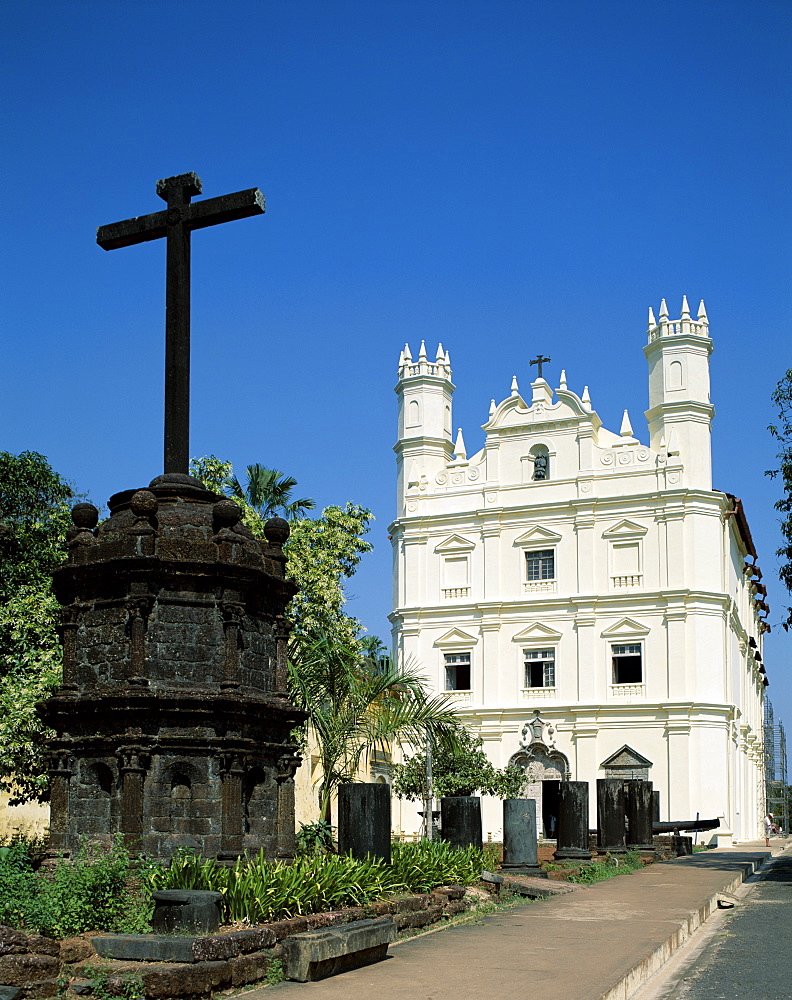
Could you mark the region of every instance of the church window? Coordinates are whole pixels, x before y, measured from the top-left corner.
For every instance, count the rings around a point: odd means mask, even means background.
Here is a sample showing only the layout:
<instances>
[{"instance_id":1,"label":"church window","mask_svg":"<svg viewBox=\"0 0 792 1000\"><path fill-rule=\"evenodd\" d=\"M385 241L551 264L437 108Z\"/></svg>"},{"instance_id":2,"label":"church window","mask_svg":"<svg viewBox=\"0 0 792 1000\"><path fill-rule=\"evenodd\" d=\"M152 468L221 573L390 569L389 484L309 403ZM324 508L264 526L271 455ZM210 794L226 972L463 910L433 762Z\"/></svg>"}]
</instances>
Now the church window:
<instances>
[{"instance_id":1,"label":"church window","mask_svg":"<svg viewBox=\"0 0 792 1000\"><path fill-rule=\"evenodd\" d=\"M534 550L525 552L526 562L526 580L529 582L555 579L555 565L554 558L555 554L553 549L546 549L544 550Z\"/></svg>"},{"instance_id":2,"label":"church window","mask_svg":"<svg viewBox=\"0 0 792 1000\"><path fill-rule=\"evenodd\" d=\"M411 400L408 405L407 426L411 427L420 426L420 403L416 400Z\"/></svg>"},{"instance_id":3,"label":"church window","mask_svg":"<svg viewBox=\"0 0 792 1000\"><path fill-rule=\"evenodd\" d=\"M470 653L445 654L445 690L450 691L471 691L471 658Z\"/></svg>"},{"instance_id":4,"label":"church window","mask_svg":"<svg viewBox=\"0 0 792 1000\"><path fill-rule=\"evenodd\" d=\"M550 688L555 687L555 652L552 648L542 650L524 650L525 676L525 688Z\"/></svg>"},{"instance_id":5,"label":"church window","mask_svg":"<svg viewBox=\"0 0 792 1000\"><path fill-rule=\"evenodd\" d=\"M465 597L469 595L469 561L467 555L445 557L443 561L443 577L442 584L443 596L447 598L460 597Z\"/></svg>"},{"instance_id":6,"label":"church window","mask_svg":"<svg viewBox=\"0 0 792 1000\"><path fill-rule=\"evenodd\" d=\"M642 655L642 647L640 643L634 644L612 645L613 684L641 684L643 680Z\"/></svg>"}]
</instances>

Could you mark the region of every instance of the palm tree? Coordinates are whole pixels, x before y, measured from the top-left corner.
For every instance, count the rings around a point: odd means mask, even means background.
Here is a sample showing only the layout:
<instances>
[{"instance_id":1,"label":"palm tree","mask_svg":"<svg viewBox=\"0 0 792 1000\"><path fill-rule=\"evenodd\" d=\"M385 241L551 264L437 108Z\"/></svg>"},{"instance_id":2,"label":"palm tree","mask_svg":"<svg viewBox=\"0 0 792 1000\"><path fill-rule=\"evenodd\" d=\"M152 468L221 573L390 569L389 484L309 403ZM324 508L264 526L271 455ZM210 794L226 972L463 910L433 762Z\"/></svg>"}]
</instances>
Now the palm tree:
<instances>
[{"instance_id":1,"label":"palm tree","mask_svg":"<svg viewBox=\"0 0 792 1000\"><path fill-rule=\"evenodd\" d=\"M371 669L369 661L361 661L359 649L334 643L324 634L310 639L302 638L292 645L289 669L292 699L309 714L308 725L317 745L321 775L319 802L322 818L330 822L332 796L340 784L354 780L361 765L375 749L386 751L395 740L418 746L423 745L428 735L438 744L454 746L461 725L450 702L444 696L432 697L426 692L420 677L413 668L388 666L385 670Z\"/></svg>"},{"instance_id":2,"label":"palm tree","mask_svg":"<svg viewBox=\"0 0 792 1000\"><path fill-rule=\"evenodd\" d=\"M259 464L255 464L247 466L247 477L244 489L236 476L231 475L227 482L230 494L237 499L247 502L263 520L279 514L287 520L293 520L303 516L306 511L315 508L315 501L307 498L292 500L292 492L298 481L278 470L269 468Z\"/></svg>"}]
</instances>

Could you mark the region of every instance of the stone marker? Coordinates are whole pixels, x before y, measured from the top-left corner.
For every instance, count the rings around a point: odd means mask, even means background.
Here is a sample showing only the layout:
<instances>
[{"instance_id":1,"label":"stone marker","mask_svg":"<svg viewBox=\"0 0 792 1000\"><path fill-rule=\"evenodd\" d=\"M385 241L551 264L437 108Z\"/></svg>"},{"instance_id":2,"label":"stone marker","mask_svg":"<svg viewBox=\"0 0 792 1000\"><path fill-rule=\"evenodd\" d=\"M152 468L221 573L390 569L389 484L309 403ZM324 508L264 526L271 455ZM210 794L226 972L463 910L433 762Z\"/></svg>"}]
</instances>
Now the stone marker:
<instances>
[{"instance_id":1,"label":"stone marker","mask_svg":"<svg viewBox=\"0 0 792 1000\"><path fill-rule=\"evenodd\" d=\"M456 847L466 847L472 845L478 849L482 849L482 827L480 798L476 796L441 797L441 839Z\"/></svg>"},{"instance_id":2,"label":"stone marker","mask_svg":"<svg viewBox=\"0 0 792 1000\"><path fill-rule=\"evenodd\" d=\"M597 779L597 801L598 847L600 853L626 853L625 799L624 780L620 779Z\"/></svg>"},{"instance_id":3,"label":"stone marker","mask_svg":"<svg viewBox=\"0 0 792 1000\"><path fill-rule=\"evenodd\" d=\"M629 780L627 784L626 800L627 822L627 845L629 849L648 851L653 850L652 813L652 782L641 780Z\"/></svg>"},{"instance_id":4,"label":"stone marker","mask_svg":"<svg viewBox=\"0 0 792 1000\"><path fill-rule=\"evenodd\" d=\"M152 921L152 927L155 933L213 933L220 927L222 893L208 890L194 890L172 889L155 891L152 895L155 905Z\"/></svg>"},{"instance_id":5,"label":"stone marker","mask_svg":"<svg viewBox=\"0 0 792 1000\"><path fill-rule=\"evenodd\" d=\"M553 855L556 860L591 860L591 853L589 846L589 784L584 781L563 781L560 785L557 839L557 848Z\"/></svg>"},{"instance_id":6,"label":"stone marker","mask_svg":"<svg viewBox=\"0 0 792 1000\"><path fill-rule=\"evenodd\" d=\"M285 978L292 981L309 982L385 959L389 942L396 940L397 934L395 923L391 917L364 919L322 930L297 934L288 937L283 941L281 954Z\"/></svg>"},{"instance_id":7,"label":"stone marker","mask_svg":"<svg viewBox=\"0 0 792 1000\"><path fill-rule=\"evenodd\" d=\"M660 823L660 794L659 790L652 790L652 817L653 823Z\"/></svg>"},{"instance_id":8,"label":"stone marker","mask_svg":"<svg viewBox=\"0 0 792 1000\"><path fill-rule=\"evenodd\" d=\"M509 872L537 876L546 875L539 866L536 818L536 799L504 799L503 804L503 858L502 869Z\"/></svg>"},{"instance_id":9,"label":"stone marker","mask_svg":"<svg viewBox=\"0 0 792 1000\"><path fill-rule=\"evenodd\" d=\"M354 858L363 859L368 856L377 857L389 864L391 859L391 806L390 787L385 783L353 783L340 785L338 791L338 845L340 854L351 853Z\"/></svg>"}]
</instances>

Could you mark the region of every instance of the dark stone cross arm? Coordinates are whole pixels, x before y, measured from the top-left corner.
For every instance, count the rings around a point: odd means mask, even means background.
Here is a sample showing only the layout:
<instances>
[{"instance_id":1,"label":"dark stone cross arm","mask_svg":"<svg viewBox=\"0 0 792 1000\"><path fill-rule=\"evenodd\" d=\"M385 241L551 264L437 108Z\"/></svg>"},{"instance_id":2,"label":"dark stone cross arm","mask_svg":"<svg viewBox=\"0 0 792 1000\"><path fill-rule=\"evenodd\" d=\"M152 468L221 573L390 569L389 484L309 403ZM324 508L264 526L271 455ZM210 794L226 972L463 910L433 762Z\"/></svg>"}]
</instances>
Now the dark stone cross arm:
<instances>
[{"instance_id":1,"label":"dark stone cross arm","mask_svg":"<svg viewBox=\"0 0 792 1000\"><path fill-rule=\"evenodd\" d=\"M265 213L265 198L259 189L254 188L177 207L185 209L184 218L175 220L182 223L189 231ZM159 212L100 227L97 231L97 242L105 251L129 246L167 236L169 216L172 212L170 208Z\"/></svg>"}]
</instances>

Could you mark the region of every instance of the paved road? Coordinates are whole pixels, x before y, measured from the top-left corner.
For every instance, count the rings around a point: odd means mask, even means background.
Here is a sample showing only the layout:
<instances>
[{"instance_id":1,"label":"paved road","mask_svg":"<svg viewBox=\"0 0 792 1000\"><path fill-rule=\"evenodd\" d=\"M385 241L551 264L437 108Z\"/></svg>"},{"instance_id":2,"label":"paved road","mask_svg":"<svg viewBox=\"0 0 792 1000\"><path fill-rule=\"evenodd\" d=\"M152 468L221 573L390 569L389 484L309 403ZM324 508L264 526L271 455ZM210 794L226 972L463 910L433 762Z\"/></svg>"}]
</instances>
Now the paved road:
<instances>
[{"instance_id":1,"label":"paved road","mask_svg":"<svg viewBox=\"0 0 792 1000\"><path fill-rule=\"evenodd\" d=\"M659 995L674 1000L792 1000L792 857L782 855L750 880L755 886L722 922L716 934L700 955L678 973L675 983Z\"/></svg>"}]
</instances>

